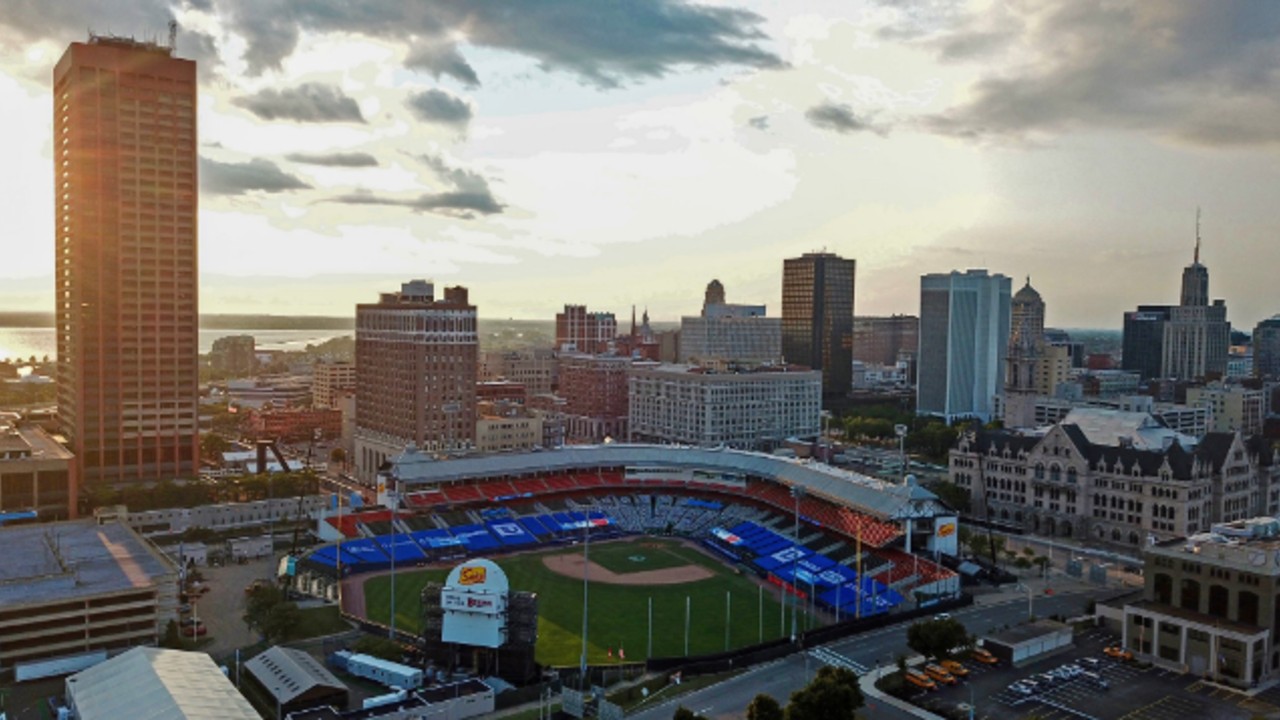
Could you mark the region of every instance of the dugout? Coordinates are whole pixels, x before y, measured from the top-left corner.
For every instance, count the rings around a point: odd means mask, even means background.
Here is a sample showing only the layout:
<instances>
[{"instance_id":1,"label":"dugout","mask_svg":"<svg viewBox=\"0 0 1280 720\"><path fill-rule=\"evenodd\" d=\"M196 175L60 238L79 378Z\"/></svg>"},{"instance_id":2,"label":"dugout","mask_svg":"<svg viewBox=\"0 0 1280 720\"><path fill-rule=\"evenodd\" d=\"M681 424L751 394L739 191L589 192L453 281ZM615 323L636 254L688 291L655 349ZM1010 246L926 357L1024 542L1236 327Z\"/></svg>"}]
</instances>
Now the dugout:
<instances>
[{"instance_id":1,"label":"dugout","mask_svg":"<svg viewBox=\"0 0 1280 720\"><path fill-rule=\"evenodd\" d=\"M1033 622L1017 626L982 639L981 645L1001 661L1016 666L1020 666L1035 659L1073 645L1073 631L1070 625L1052 620L1038 620Z\"/></svg>"}]
</instances>

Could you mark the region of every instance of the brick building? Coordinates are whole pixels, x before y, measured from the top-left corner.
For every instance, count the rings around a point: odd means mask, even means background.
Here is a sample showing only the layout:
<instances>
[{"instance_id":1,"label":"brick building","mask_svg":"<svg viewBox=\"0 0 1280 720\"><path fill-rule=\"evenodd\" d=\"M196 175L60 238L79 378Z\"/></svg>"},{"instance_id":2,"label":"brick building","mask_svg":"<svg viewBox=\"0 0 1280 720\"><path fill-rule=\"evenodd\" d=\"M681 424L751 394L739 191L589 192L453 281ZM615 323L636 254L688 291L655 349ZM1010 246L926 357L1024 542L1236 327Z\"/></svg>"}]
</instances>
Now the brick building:
<instances>
[{"instance_id":1,"label":"brick building","mask_svg":"<svg viewBox=\"0 0 1280 720\"><path fill-rule=\"evenodd\" d=\"M266 405L259 409L247 409L242 427L252 439L270 439L288 442L304 442L312 440L318 432L319 438L333 440L342 438L342 411L335 408L277 407Z\"/></svg>"},{"instance_id":2,"label":"brick building","mask_svg":"<svg viewBox=\"0 0 1280 720\"><path fill-rule=\"evenodd\" d=\"M602 442L607 438L618 440L626 437L628 412L628 373L633 361L626 357L569 353L559 357L559 394L565 401L562 411L565 423L565 444L585 444Z\"/></svg>"},{"instance_id":3,"label":"brick building","mask_svg":"<svg viewBox=\"0 0 1280 720\"><path fill-rule=\"evenodd\" d=\"M452 452L474 448L476 425L476 385L478 369L477 307L468 303L468 291L462 287L445 288L443 299L436 300L433 283L417 280L403 284L399 292L382 294L379 303L356 306L356 400L355 463L359 478L372 482L380 465L410 445L434 452Z\"/></svg>"},{"instance_id":4,"label":"brick building","mask_svg":"<svg viewBox=\"0 0 1280 720\"><path fill-rule=\"evenodd\" d=\"M590 354L598 354L610 352L618 333L617 319L613 313L599 312L588 312L585 305L564 305L564 311L556 315L555 349Z\"/></svg>"}]
</instances>

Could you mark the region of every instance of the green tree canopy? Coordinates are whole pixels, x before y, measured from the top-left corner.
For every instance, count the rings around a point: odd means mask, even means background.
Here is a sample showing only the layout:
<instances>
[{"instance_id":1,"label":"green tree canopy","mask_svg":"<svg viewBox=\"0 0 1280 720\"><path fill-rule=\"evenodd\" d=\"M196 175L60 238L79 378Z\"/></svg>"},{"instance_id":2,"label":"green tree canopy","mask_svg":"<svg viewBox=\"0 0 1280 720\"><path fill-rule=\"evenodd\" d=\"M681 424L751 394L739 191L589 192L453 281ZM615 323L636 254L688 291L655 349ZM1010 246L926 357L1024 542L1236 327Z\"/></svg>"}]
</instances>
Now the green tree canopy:
<instances>
[{"instance_id":1,"label":"green tree canopy","mask_svg":"<svg viewBox=\"0 0 1280 720\"><path fill-rule=\"evenodd\" d=\"M907 631L908 646L922 655L933 658L948 657L953 649L967 647L970 643L970 637L962 622L953 618L921 621L912 624Z\"/></svg>"},{"instance_id":2,"label":"green tree canopy","mask_svg":"<svg viewBox=\"0 0 1280 720\"><path fill-rule=\"evenodd\" d=\"M857 675L847 669L830 666L824 666L806 687L792 694L785 713L786 720L855 720L856 710L863 705L864 699L858 683Z\"/></svg>"},{"instance_id":3,"label":"green tree canopy","mask_svg":"<svg viewBox=\"0 0 1280 720\"><path fill-rule=\"evenodd\" d=\"M747 720L784 720L784 712L782 707L772 696L762 693L755 696L747 708Z\"/></svg>"},{"instance_id":4,"label":"green tree canopy","mask_svg":"<svg viewBox=\"0 0 1280 720\"><path fill-rule=\"evenodd\" d=\"M673 715L673 720L709 720L704 716L697 714L681 705L675 711Z\"/></svg>"}]
</instances>

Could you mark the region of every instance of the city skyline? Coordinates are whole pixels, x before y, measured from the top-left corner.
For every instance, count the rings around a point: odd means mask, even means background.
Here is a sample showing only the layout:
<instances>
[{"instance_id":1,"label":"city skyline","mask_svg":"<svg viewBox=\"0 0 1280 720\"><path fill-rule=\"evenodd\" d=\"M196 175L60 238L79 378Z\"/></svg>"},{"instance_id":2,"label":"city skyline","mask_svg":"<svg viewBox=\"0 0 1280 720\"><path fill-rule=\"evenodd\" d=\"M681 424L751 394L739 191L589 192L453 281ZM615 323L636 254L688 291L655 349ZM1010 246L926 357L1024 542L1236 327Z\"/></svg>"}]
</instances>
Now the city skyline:
<instances>
[{"instance_id":1,"label":"city skyline","mask_svg":"<svg viewBox=\"0 0 1280 720\"><path fill-rule=\"evenodd\" d=\"M662 322L696 313L707 280L719 278L738 302L761 303L780 314L782 259L824 249L859 262L859 315L917 314L920 274L981 267L1017 278L1029 275L1049 303L1049 326L1119 328L1125 311L1140 304L1173 302L1195 241L1195 206L1204 206L1202 257L1235 327L1246 331L1278 310L1267 294L1267 269L1280 261L1269 194L1280 173L1271 160L1280 116L1274 74L1280 8L1247 2L1204 8L1123 3L1100 10L1064 2L978 10L959 4L808 3L767 8L706 6L659 0L590 16L568 1L520 13L518 29L505 13L433 7L408 17L391 8L355 17L340 9L242 7L219 1L178 4L138 0L108 9L68 2L57 12L13 6L0 15L0 100L9 110L3 147L10 166L0 190L12 207L0 250L0 310L53 310L52 65L66 46L93 31L162 39L171 13L179 23L177 55L199 62L201 310L205 312L351 316L356 305L409 275L468 286L484 317L550 318L567 302L623 315L634 303Z\"/></svg>"}]
</instances>

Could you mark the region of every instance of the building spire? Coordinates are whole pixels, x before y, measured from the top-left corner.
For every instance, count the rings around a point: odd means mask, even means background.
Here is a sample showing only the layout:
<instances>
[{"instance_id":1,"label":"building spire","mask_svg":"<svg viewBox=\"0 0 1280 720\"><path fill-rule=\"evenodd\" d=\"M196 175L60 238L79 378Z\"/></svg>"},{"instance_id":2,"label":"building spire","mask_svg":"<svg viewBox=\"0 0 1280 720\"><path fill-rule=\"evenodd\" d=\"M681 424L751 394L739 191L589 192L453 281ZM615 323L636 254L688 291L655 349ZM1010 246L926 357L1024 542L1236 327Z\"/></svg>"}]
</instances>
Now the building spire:
<instances>
[{"instance_id":1,"label":"building spire","mask_svg":"<svg viewBox=\"0 0 1280 720\"><path fill-rule=\"evenodd\" d=\"M1198 265L1200 261L1200 245L1201 241L1200 230L1200 209L1197 205L1196 216L1196 236L1193 262Z\"/></svg>"}]
</instances>

